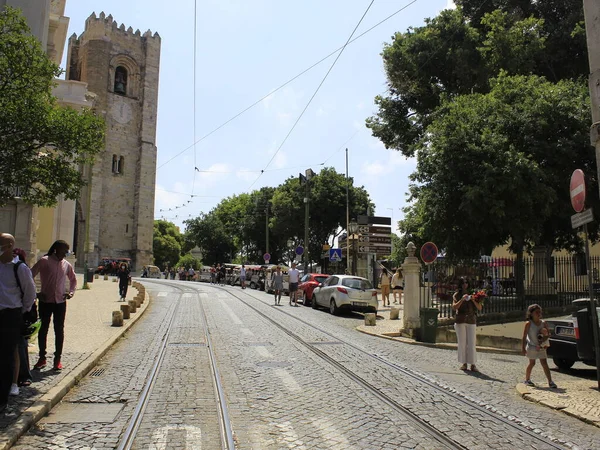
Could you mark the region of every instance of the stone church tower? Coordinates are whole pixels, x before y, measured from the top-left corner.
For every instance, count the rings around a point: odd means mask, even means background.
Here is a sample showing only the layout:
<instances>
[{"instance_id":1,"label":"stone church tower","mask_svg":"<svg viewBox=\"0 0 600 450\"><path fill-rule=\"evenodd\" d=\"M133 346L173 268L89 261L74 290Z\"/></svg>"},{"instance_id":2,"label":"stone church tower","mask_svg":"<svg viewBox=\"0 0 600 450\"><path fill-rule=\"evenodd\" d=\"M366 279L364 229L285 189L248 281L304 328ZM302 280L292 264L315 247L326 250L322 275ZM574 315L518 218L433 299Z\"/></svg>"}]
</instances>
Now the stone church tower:
<instances>
[{"instance_id":1,"label":"stone church tower","mask_svg":"<svg viewBox=\"0 0 600 450\"><path fill-rule=\"evenodd\" d=\"M161 38L157 33L134 31L131 27L127 29L102 12L98 18L94 13L86 20L84 32L78 37L74 34L68 41L67 79L88 83L88 90L95 95L94 109L106 119L105 149L97 156L91 171L89 166L81 168L89 186L83 190L77 205L76 225L78 265L83 265L82 255L86 254L89 267L95 267L102 258L131 258L134 270L140 270L143 265L152 264L152 257L155 187L157 155L156 138L157 108Z\"/></svg>"}]
</instances>

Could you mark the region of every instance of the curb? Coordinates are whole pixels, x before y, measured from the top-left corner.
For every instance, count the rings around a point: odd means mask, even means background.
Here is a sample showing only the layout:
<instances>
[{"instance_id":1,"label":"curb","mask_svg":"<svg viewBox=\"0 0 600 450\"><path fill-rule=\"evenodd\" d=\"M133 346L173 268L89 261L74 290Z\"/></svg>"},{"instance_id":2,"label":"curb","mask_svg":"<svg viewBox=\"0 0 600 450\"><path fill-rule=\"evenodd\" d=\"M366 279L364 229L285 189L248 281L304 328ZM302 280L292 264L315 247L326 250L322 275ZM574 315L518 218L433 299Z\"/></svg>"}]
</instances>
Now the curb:
<instances>
[{"instance_id":1,"label":"curb","mask_svg":"<svg viewBox=\"0 0 600 450\"><path fill-rule=\"evenodd\" d=\"M148 308L150 301L149 295L145 293L144 306L139 308L136 314L127 323L123 325L121 332L113 337L104 342L101 346L71 371L56 385L51 388L30 406L22 412L16 422L5 431L0 439L0 450L7 450L15 444L19 438L25 434L31 427L48 414L53 407L62 400L67 393L77 384L97 365L100 360L121 337L135 324Z\"/></svg>"}]
</instances>

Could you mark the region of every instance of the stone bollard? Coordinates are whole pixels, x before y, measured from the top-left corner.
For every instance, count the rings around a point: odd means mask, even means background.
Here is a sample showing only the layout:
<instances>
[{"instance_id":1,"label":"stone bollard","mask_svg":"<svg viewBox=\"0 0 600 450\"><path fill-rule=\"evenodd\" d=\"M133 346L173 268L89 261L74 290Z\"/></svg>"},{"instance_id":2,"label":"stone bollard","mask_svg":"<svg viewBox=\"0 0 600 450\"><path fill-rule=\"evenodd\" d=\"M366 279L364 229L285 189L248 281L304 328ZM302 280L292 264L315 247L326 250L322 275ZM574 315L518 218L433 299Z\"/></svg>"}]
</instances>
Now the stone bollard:
<instances>
[{"instance_id":1,"label":"stone bollard","mask_svg":"<svg viewBox=\"0 0 600 450\"><path fill-rule=\"evenodd\" d=\"M138 297L139 297L141 303L143 304L145 299L145 294L141 293L138 293Z\"/></svg>"},{"instance_id":2,"label":"stone bollard","mask_svg":"<svg viewBox=\"0 0 600 450\"><path fill-rule=\"evenodd\" d=\"M139 308L141 307L141 301L139 297L140 296L136 296L135 298L134 296L134 300L136 303L136 307Z\"/></svg>"},{"instance_id":3,"label":"stone bollard","mask_svg":"<svg viewBox=\"0 0 600 450\"><path fill-rule=\"evenodd\" d=\"M391 308L390 313L390 320L398 320L399 318L399 316L400 308L395 306Z\"/></svg>"},{"instance_id":4,"label":"stone bollard","mask_svg":"<svg viewBox=\"0 0 600 450\"><path fill-rule=\"evenodd\" d=\"M103 278L105 281L108 280L108 276L106 273Z\"/></svg>"},{"instance_id":5,"label":"stone bollard","mask_svg":"<svg viewBox=\"0 0 600 450\"><path fill-rule=\"evenodd\" d=\"M123 315L123 319L129 319L130 317L130 309L129 304L123 304L125 305L120 305L120 309Z\"/></svg>"},{"instance_id":6,"label":"stone bollard","mask_svg":"<svg viewBox=\"0 0 600 450\"><path fill-rule=\"evenodd\" d=\"M132 300L128 301L128 303L130 308L130 312L133 313L135 313L137 309L137 305L136 301Z\"/></svg>"},{"instance_id":7,"label":"stone bollard","mask_svg":"<svg viewBox=\"0 0 600 450\"><path fill-rule=\"evenodd\" d=\"M123 315L122 311L113 311L112 316L112 326L115 327L119 327L123 326Z\"/></svg>"},{"instance_id":8,"label":"stone bollard","mask_svg":"<svg viewBox=\"0 0 600 450\"><path fill-rule=\"evenodd\" d=\"M99 279L99 274L95 274L94 277L95 279Z\"/></svg>"},{"instance_id":9,"label":"stone bollard","mask_svg":"<svg viewBox=\"0 0 600 450\"><path fill-rule=\"evenodd\" d=\"M374 313L366 313L365 316L365 325L368 326L375 326L376 324L376 314Z\"/></svg>"},{"instance_id":10,"label":"stone bollard","mask_svg":"<svg viewBox=\"0 0 600 450\"><path fill-rule=\"evenodd\" d=\"M113 278L112 279L113 282L117 282L118 279L115 277Z\"/></svg>"}]
</instances>

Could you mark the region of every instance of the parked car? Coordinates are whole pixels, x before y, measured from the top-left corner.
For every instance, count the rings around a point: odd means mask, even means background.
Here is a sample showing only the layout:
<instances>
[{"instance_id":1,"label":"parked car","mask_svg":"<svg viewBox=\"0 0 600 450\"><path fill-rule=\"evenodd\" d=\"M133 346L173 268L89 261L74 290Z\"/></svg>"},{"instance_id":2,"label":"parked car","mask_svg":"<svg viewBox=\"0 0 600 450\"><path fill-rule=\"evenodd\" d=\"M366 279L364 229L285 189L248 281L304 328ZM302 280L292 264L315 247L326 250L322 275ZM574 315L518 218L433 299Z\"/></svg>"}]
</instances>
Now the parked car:
<instances>
[{"instance_id":1,"label":"parked car","mask_svg":"<svg viewBox=\"0 0 600 450\"><path fill-rule=\"evenodd\" d=\"M310 273L305 275L300 279L300 283L298 287L299 291L299 295L303 300L303 304L308 307L312 302L314 289L321 283L325 282L330 275L324 274L314 273Z\"/></svg>"},{"instance_id":2,"label":"parked car","mask_svg":"<svg viewBox=\"0 0 600 450\"><path fill-rule=\"evenodd\" d=\"M340 310L346 310L366 312L377 312L378 303L377 296L377 292L368 279L360 277L348 275L332 275L321 283L313 290L312 303L312 307L316 309L320 306L328 307L331 314L335 315L339 314Z\"/></svg>"},{"instance_id":3,"label":"parked car","mask_svg":"<svg viewBox=\"0 0 600 450\"><path fill-rule=\"evenodd\" d=\"M577 360L594 367L596 364L593 346L593 331L591 325L591 321L587 307L589 302L589 299L577 299L573 303L577 310L572 315L556 319L550 319L546 320L550 331L550 346L547 350L548 357L551 357L555 365L561 369L570 369Z\"/></svg>"}]
</instances>

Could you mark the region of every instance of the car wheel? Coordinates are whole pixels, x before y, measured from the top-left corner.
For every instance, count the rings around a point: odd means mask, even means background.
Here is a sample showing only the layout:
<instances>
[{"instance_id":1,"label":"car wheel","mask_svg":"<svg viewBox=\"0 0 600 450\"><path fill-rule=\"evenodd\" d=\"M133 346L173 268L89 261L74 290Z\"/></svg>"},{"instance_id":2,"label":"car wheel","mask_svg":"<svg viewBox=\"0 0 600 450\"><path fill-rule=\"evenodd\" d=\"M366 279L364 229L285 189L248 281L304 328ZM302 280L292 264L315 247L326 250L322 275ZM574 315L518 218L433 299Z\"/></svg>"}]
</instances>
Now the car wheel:
<instances>
[{"instance_id":1,"label":"car wheel","mask_svg":"<svg viewBox=\"0 0 600 450\"><path fill-rule=\"evenodd\" d=\"M566 370L569 369L574 365L575 361L573 360L566 359L562 358L553 358L554 363L558 368Z\"/></svg>"},{"instance_id":2,"label":"car wheel","mask_svg":"<svg viewBox=\"0 0 600 450\"><path fill-rule=\"evenodd\" d=\"M338 315L339 310L337 306L336 305L335 300L332 298L330 302L330 313L333 315Z\"/></svg>"},{"instance_id":3,"label":"car wheel","mask_svg":"<svg viewBox=\"0 0 600 450\"><path fill-rule=\"evenodd\" d=\"M313 293L313 297L311 303L311 307L314 309L318 309L318 305L316 299L316 298Z\"/></svg>"}]
</instances>

